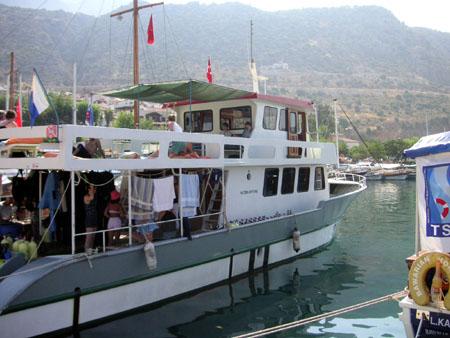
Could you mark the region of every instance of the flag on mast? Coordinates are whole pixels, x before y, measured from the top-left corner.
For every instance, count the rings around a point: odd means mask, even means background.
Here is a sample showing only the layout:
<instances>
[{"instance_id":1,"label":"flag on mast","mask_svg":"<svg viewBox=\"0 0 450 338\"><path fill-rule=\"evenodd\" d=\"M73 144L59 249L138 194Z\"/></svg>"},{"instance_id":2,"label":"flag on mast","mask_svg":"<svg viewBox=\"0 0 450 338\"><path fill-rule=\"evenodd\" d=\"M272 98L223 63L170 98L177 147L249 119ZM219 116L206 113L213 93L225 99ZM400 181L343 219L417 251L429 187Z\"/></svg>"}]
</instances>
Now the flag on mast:
<instances>
[{"instance_id":1,"label":"flag on mast","mask_svg":"<svg viewBox=\"0 0 450 338\"><path fill-rule=\"evenodd\" d=\"M151 15L149 23L147 32L148 36L148 37L147 41L149 45L153 45L155 40L154 36L154 32L153 25L152 15Z\"/></svg>"},{"instance_id":2,"label":"flag on mast","mask_svg":"<svg viewBox=\"0 0 450 338\"><path fill-rule=\"evenodd\" d=\"M208 63L206 77L209 83L212 83L213 81L213 77L211 67L211 58L209 57L208 59Z\"/></svg>"},{"instance_id":3,"label":"flag on mast","mask_svg":"<svg viewBox=\"0 0 450 338\"><path fill-rule=\"evenodd\" d=\"M35 70L33 72L31 91L29 103L30 121L30 125L33 126L37 117L44 111L49 107L49 103L47 99L46 92Z\"/></svg>"},{"instance_id":4,"label":"flag on mast","mask_svg":"<svg viewBox=\"0 0 450 338\"><path fill-rule=\"evenodd\" d=\"M16 113L16 117L15 121L18 127L22 127L22 116L21 107L21 103L20 96L17 101L16 108L15 106Z\"/></svg>"}]
</instances>

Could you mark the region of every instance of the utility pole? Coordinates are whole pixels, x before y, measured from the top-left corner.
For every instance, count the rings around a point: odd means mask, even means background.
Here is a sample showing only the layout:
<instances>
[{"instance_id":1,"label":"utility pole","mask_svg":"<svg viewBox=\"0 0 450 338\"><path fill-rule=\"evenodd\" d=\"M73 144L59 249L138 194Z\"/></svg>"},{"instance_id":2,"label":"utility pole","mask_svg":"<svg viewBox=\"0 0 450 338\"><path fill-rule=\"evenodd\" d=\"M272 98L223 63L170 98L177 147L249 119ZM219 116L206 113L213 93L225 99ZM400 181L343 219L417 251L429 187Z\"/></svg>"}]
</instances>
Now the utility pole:
<instances>
[{"instance_id":1,"label":"utility pole","mask_svg":"<svg viewBox=\"0 0 450 338\"><path fill-rule=\"evenodd\" d=\"M77 118L76 120L77 114L76 96L77 78L77 70L76 63L74 63L73 66L73 105L72 110L73 120L73 124L76 125L77 123Z\"/></svg>"},{"instance_id":2,"label":"utility pole","mask_svg":"<svg viewBox=\"0 0 450 338\"><path fill-rule=\"evenodd\" d=\"M9 109L14 109L15 93L15 61L14 52L11 52L10 57L10 68L9 95L9 106L8 104Z\"/></svg>"},{"instance_id":3,"label":"utility pole","mask_svg":"<svg viewBox=\"0 0 450 338\"><path fill-rule=\"evenodd\" d=\"M133 84L138 86L139 82L139 51L138 32L138 28L139 10L146 8L158 6L164 4L164 2L149 4L138 6L138 0L133 0L133 8L114 13L109 16L112 17L120 16L124 14L132 12L133 14ZM135 98L134 103L134 123L136 130L139 126L139 102Z\"/></svg>"}]
</instances>

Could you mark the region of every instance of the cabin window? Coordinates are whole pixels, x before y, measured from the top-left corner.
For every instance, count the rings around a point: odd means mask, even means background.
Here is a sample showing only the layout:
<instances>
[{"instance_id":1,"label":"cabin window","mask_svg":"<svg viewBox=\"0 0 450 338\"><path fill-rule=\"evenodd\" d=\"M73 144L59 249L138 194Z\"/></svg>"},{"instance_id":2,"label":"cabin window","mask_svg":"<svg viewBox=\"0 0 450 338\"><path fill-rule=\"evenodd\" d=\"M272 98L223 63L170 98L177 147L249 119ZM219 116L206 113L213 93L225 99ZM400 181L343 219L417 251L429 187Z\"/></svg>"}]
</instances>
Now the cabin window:
<instances>
[{"instance_id":1,"label":"cabin window","mask_svg":"<svg viewBox=\"0 0 450 338\"><path fill-rule=\"evenodd\" d=\"M263 127L265 129L271 130L275 130L276 128L278 109L274 107L265 106L264 108Z\"/></svg>"},{"instance_id":2,"label":"cabin window","mask_svg":"<svg viewBox=\"0 0 450 338\"><path fill-rule=\"evenodd\" d=\"M200 111L194 111L190 112L188 111L184 113L184 131L201 132L209 132L213 130L213 110L202 110ZM193 124L191 127L191 115L193 120Z\"/></svg>"},{"instance_id":3,"label":"cabin window","mask_svg":"<svg viewBox=\"0 0 450 338\"><path fill-rule=\"evenodd\" d=\"M284 131L288 130L287 129L286 122L286 109L280 109L279 129L279 130Z\"/></svg>"},{"instance_id":4,"label":"cabin window","mask_svg":"<svg viewBox=\"0 0 450 338\"><path fill-rule=\"evenodd\" d=\"M290 112L289 115L290 122L289 129L289 133L293 134L297 134L297 113L295 112Z\"/></svg>"},{"instance_id":5,"label":"cabin window","mask_svg":"<svg viewBox=\"0 0 450 338\"><path fill-rule=\"evenodd\" d=\"M222 131L222 127L226 122L229 126L230 130L240 130L244 129L245 122L250 122L252 125L252 114L250 106L241 106L243 107L238 107L224 108L220 110L220 127Z\"/></svg>"},{"instance_id":6,"label":"cabin window","mask_svg":"<svg viewBox=\"0 0 450 338\"><path fill-rule=\"evenodd\" d=\"M263 196L267 197L268 196L272 196L277 195L278 181L279 173L279 169L277 168L266 168L265 171L264 181Z\"/></svg>"},{"instance_id":7,"label":"cabin window","mask_svg":"<svg viewBox=\"0 0 450 338\"><path fill-rule=\"evenodd\" d=\"M283 171L281 194L290 194L294 192L295 169L296 168L284 168Z\"/></svg>"},{"instance_id":8,"label":"cabin window","mask_svg":"<svg viewBox=\"0 0 450 338\"><path fill-rule=\"evenodd\" d=\"M325 189L325 185L324 168L322 167L316 167L315 170L315 174L314 189L317 190L321 190Z\"/></svg>"},{"instance_id":9,"label":"cabin window","mask_svg":"<svg viewBox=\"0 0 450 338\"><path fill-rule=\"evenodd\" d=\"M298 178L297 187L297 192L307 192L309 189L310 169L309 167L307 168L302 167L304 168L299 168Z\"/></svg>"}]
</instances>

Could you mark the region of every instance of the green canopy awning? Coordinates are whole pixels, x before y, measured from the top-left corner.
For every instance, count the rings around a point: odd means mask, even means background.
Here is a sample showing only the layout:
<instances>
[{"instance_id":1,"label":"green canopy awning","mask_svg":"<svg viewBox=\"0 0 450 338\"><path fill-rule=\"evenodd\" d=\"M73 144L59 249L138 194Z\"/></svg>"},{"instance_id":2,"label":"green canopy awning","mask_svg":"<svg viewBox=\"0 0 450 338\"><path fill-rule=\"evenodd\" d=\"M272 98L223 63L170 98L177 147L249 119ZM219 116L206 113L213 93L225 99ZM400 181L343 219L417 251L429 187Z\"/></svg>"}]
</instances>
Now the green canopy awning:
<instances>
[{"instance_id":1,"label":"green canopy awning","mask_svg":"<svg viewBox=\"0 0 450 338\"><path fill-rule=\"evenodd\" d=\"M196 80L186 80L180 81L151 84L142 84L119 90L102 93L103 95L112 97L137 100L158 103L167 103L185 101L201 101L206 102L255 97L256 94L248 91L240 90Z\"/></svg>"}]
</instances>

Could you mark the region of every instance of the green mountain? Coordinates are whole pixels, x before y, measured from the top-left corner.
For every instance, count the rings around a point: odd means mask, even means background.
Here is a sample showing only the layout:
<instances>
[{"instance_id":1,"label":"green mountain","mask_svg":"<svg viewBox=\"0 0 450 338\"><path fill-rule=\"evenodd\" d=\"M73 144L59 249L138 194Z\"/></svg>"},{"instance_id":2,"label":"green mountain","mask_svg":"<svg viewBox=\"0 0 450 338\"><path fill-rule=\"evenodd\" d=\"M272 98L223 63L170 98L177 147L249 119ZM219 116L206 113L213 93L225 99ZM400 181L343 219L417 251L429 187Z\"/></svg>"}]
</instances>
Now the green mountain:
<instances>
[{"instance_id":1,"label":"green mountain","mask_svg":"<svg viewBox=\"0 0 450 338\"><path fill-rule=\"evenodd\" d=\"M431 133L449 129L450 99L448 94L450 87L450 34L421 28L411 28L402 23L388 11L380 7L349 7L267 12L237 3L217 5L202 5L191 3L184 5L166 5L164 9L143 10L140 16L140 60L141 82L149 82L191 78L205 79L207 59L211 56L215 83L252 89L248 68L250 19L254 25L253 50L260 75L268 76L267 93L312 98L317 102L328 103L336 96L366 137L390 137L419 135L425 132L424 112L428 113ZM18 66L25 80L29 79L33 67L37 69L44 83L53 89L69 89L72 82L72 64L77 61L79 89L102 90L130 84L132 79L131 36L131 14L125 14L122 20L112 19L107 15L97 17L60 11L36 10L0 5L0 33L3 38L0 47L0 68L2 74L6 74L9 67L9 51L15 51ZM153 14L156 42L151 46L145 45L145 35L150 14ZM3 84L6 80L4 75L0 79ZM346 134L352 136L350 129Z\"/></svg>"}]
</instances>

